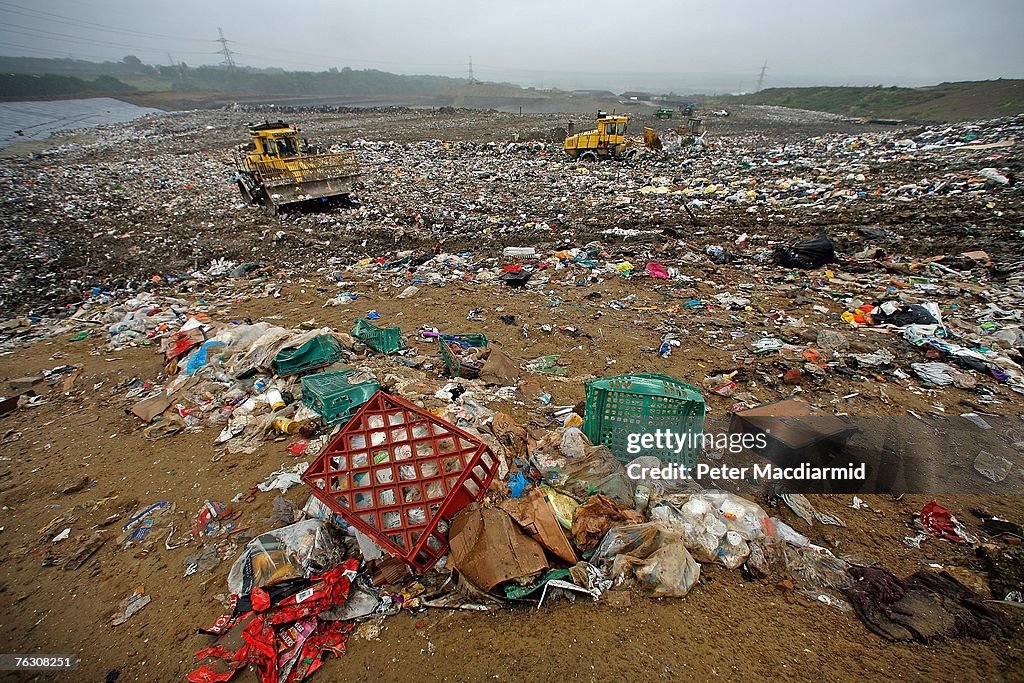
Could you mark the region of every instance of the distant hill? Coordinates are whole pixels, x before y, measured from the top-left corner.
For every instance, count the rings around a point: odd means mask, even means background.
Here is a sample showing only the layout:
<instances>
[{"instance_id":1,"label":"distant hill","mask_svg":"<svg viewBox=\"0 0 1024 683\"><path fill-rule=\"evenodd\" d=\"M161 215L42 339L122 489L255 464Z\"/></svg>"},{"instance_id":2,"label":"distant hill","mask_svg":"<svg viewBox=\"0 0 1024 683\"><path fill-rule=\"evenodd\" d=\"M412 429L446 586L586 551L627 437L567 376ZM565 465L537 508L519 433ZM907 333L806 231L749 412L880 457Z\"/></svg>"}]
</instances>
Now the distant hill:
<instances>
[{"instance_id":1,"label":"distant hill","mask_svg":"<svg viewBox=\"0 0 1024 683\"><path fill-rule=\"evenodd\" d=\"M944 83L934 86L915 88L891 87L825 87L771 88L749 95L715 98L715 102L727 107L731 103L772 105L814 110L861 117L948 121L998 117L1024 113L1024 80L999 80L988 81Z\"/></svg>"},{"instance_id":2,"label":"distant hill","mask_svg":"<svg viewBox=\"0 0 1024 683\"><path fill-rule=\"evenodd\" d=\"M128 86L119 92L201 92L246 95L329 95L366 96L392 94L423 96L438 95L466 82L462 79L427 75L402 75L371 69L334 68L320 72L290 71L274 68L206 66L191 67L183 63L172 66L157 66L145 64L129 54L122 61L98 63L80 60L9 57L0 56L0 74L7 74L7 88L0 90L0 97L8 98L75 94L76 88L83 93L96 93L95 83L84 80L90 78L112 86L117 81Z\"/></svg>"},{"instance_id":3,"label":"distant hill","mask_svg":"<svg viewBox=\"0 0 1024 683\"><path fill-rule=\"evenodd\" d=\"M82 96L89 95L120 95L135 92L135 88L124 83L109 75L101 75L90 81L74 76L47 74L42 75L24 74L10 74L0 73L0 99Z\"/></svg>"}]
</instances>

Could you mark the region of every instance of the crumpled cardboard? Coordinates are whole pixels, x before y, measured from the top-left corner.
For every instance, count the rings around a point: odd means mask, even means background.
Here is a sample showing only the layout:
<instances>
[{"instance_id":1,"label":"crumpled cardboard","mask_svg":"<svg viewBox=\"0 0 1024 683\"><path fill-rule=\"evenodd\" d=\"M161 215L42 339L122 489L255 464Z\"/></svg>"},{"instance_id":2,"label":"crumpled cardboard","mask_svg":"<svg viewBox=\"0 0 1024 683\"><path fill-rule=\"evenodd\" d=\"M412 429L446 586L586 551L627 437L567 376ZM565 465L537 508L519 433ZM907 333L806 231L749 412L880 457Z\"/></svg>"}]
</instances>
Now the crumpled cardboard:
<instances>
[{"instance_id":1,"label":"crumpled cardboard","mask_svg":"<svg viewBox=\"0 0 1024 683\"><path fill-rule=\"evenodd\" d=\"M535 487L523 498L506 500L500 505L526 533L537 541L555 556L572 565L578 561L575 552L568 541L543 490Z\"/></svg>"},{"instance_id":2,"label":"crumpled cardboard","mask_svg":"<svg viewBox=\"0 0 1024 683\"><path fill-rule=\"evenodd\" d=\"M155 418L163 413L170 407L173 402L174 397L159 394L143 400L130 407L128 411L138 417L146 423L151 423Z\"/></svg>"},{"instance_id":3,"label":"crumpled cardboard","mask_svg":"<svg viewBox=\"0 0 1024 683\"><path fill-rule=\"evenodd\" d=\"M514 458L526 458L528 453L528 435L526 430L513 419L504 413L496 412L492 418L491 429L499 444L506 448Z\"/></svg>"},{"instance_id":4,"label":"crumpled cardboard","mask_svg":"<svg viewBox=\"0 0 1024 683\"><path fill-rule=\"evenodd\" d=\"M521 369L512 361L510 357L499 349L492 345L487 359L481 368L479 378L487 384L505 386L514 386L521 375Z\"/></svg>"},{"instance_id":5,"label":"crumpled cardboard","mask_svg":"<svg viewBox=\"0 0 1024 683\"><path fill-rule=\"evenodd\" d=\"M495 508L483 508L476 504L471 504L457 515L453 521L449 532L450 556L453 567L476 587L487 592L499 584L512 579L533 575L548 569L543 547L540 543L524 533L505 511Z\"/></svg>"}]
</instances>

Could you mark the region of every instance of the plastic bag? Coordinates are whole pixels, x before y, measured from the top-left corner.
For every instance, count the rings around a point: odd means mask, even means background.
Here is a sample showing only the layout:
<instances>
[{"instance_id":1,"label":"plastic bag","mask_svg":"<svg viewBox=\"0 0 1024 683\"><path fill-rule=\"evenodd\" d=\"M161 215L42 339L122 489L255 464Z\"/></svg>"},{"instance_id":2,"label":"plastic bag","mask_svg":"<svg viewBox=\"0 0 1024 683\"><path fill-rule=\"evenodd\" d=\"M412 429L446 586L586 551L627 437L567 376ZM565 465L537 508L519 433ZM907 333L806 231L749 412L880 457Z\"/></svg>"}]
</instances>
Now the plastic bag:
<instances>
[{"instance_id":1,"label":"plastic bag","mask_svg":"<svg viewBox=\"0 0 1024 683\"><path fill-rule=\"evenodd\" d=\"M636 577L641 584L654 595L660 597L684 597L699 579L701 568L688 551L682 541L664 546L656 551L634 570Z\"/></svg>"},{"instance_id":2,"label":"plastic bag","mask_svg":"<svg viewBox=\"0 0 1024 683\"><path fill-rule=\"evenodd\" d=\"M651 519L660 521L681 532L685 545L700 562L718 562L733 570L743 564L749 553L748 541L768 535L774 535L774 527L767 515L757 504L730 493L717 491L709 491L687 496L672 496L651 510Z\"/></svg>"},{"instance_id":3,"label":"plastic bag","mask_svg":"<svg viewBox=\"0 0 1024 683\"><path fill-rule=\"evenodd\" d=\"M649 522L613 528L607 532L593 555L592 562L599 566L611 565L610 574L618 586L635 578L639 584L656 596L663 597L681 597L686 595L699 578L700 566L688 551L678 530L659 522Z\"/></svg>"},{"instance_id":4,"label":"plastic bag","mask_svg":"<svg viewBox=\"0 0 1024 683\"><path fill-rule=\"evenodd\" d=\"M337 527L322 520L306 520L259 535L250 541L231 567L228 576L228 587L231 594L248 595L255 587L262 587L292 578L307 578L311 575L338 566L345 558L346 552Z\"/></svg>"},{"instance_id":5,"label":"plastic bag","mask_svg":"<svg viewBox=\"0 0 1024 683\"><path fill-rule=\"evenodd\" d=\"M573 459L584 457L587 448L591 446L590 442L578 427L571 427L565 430L560 443L560 449L565 457Z\"/></svg>"},{"instance_id":6,"label":"plastic bag","mask_svg":"<svg viewBox=\"0 0 1024 683\"><path fill-rule=\"evenodd\" d=\"M783 245L776 246L773 255L773 262L784 267L807 269L817 268L823 265L836 262L834 246L830 239L824 234L817 237L787 246Z\"/></svg>"},{"instance_id":7,"label":"plastic bag","mask_svg":"<svg viewBox=\"0 0 1024 683\"><path fill-rule=\"evenodd\" d=\"M562 473L566 478L560 487L576 498L584 500L595 493L600 492L622 505L633 507L633 483L627 475L625 469L606 446L592 446L585 449L585 454L562 466Z\"/></svg>"},{"instance_id":8,"label":"plastic bag","mask_svg":"<svg viewBox=\"0 0 1024 683\"><path fill-rule=\"evenodd\" d=\"M613 561L617 555L628 554L634 554L641 557L645 557L662 544L658 536L667 533L667 526L657 522L624 525L610 529L605 535L597 547L591 559L592 564L599 566L607 565ZM679 537L677 532L674 537Z\"/></svg>"},{"instance_id":9,"label":"plastic bag","mask_svg":"<svg viewBox=\"0 0 1024 683\"><path fill-rule=\"evenodd\" d=\"M821 589L830 588L841 590L851 586L854 582L848 571L849 565L825 549L810 545L803 547L795 547L779 538L766 537L751 541L749 557L746 562L747 571L755 578L778 577L792 578L805 586Z\"/></svg>"}]
</instances>

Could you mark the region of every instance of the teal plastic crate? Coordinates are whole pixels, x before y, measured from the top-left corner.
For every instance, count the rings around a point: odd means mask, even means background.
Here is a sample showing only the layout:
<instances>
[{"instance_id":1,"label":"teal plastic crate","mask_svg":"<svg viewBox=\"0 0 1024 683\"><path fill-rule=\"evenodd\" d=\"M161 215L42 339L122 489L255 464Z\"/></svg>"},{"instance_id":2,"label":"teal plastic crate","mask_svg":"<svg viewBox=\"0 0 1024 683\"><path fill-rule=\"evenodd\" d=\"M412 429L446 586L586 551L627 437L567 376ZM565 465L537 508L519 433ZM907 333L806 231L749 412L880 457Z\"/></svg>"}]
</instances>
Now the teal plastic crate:
<instances>
[{"instance_id":1,"label":"teal plastic crate","mask_svg":"<svg viewBox=\"0 0 1024 683\"><path fill-rule=\"evenodd\" d=\"M323 417L325 422L329 425L346 420L380 388L380 384L375 380L353 383L351 379L361 373L352 369L313 374L302 378L302 401Z\"/></svg>"},{"instance_id":2,"label":"teal plastic crate","mask_svg":"<svg viewBox=\"0 0 1024 683\"><path fill-rule=\"evenodd\" d=\"M329 365L339 359L342 354L342 347L336 338L330 335L319 335L298 347L288 347L281 350L274 358L271 364L273 371L280 376L287 376Z\"/></svg>"},{"instance_id":3,"label":"teal plastic crate","mask_svg":"<svg viewBox=\"0 0 1024 683\"><path fill-rule=\"evenodd\" d=\"M439 351L451 377L472 379L479 376L480 367L462 361L450 346L454 344L465 347L483 348L488 346L488 339L484 334L474 333L456 334L438 335L438 341Z\"/></svg>"},{"instance_id":4,"label":"teal plastic crate","mask_svg":"<svg viewBox=\"0 0 1024 683\"><path fill-rule=\"evenodd\" d=\"M362 318L358 318L351 332L352 336L379 353L389 354L394 353L404 348L401 329L397 327L381 328Z\"/></svg>"},{"instance_id":5,"label":"teal plastic crate","mask_svg":"<svg viewBox=\"0 0 1024 683\"><path fill-rule=\"evenodd\" d=\"M706 410L705 401L697 388L669 376L655 373L640 373L591 380L586 382L586 395L583 431L594 445L606 445L619 460L627 462L640 455L652 455L664 460L693 468L699 456ZM645 449L640 453L632 454L627 451L629 436L633 434L652 433L659 429L669 430L677 434L690 435L684 448L677 453L674 449Z\"/></svg>"}]
</instances>

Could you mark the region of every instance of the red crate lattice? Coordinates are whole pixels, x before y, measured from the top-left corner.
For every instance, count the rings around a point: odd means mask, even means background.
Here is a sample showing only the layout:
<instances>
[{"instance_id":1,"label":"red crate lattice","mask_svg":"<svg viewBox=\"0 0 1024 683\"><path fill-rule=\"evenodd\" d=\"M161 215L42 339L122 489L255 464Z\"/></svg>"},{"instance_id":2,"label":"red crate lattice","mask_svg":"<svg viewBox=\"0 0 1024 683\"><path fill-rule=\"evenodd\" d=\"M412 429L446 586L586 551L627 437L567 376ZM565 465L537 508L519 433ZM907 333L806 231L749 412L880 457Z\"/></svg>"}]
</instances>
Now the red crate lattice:
<instances>
[{"instance_id":1,"label":"red crate lattice","mask_svg":"<svg viewBox=\"0 0 1024 683\"><path fill-rule=\"evenodd\" d=\"M400 557L419 571L427 571L448 549L447 530L440 526L469 503L482 498L497 471L498 460L480 439L400 398L378 392L363 405L310 466L302 478L317 498L393 556Z\"/></svg>"}]
</instances>

